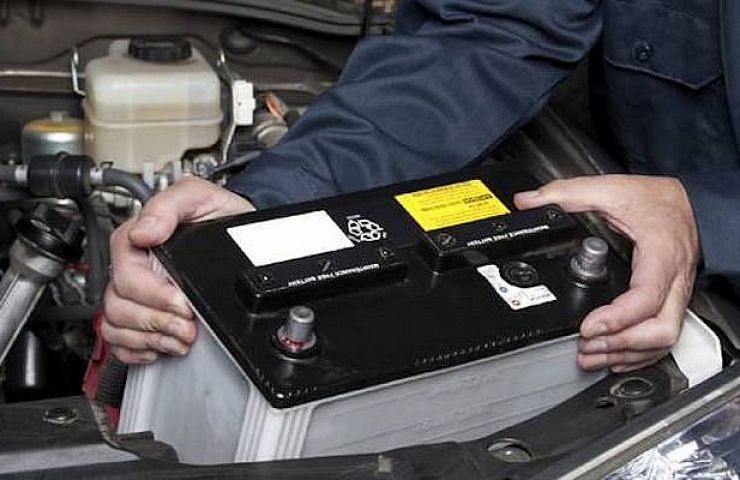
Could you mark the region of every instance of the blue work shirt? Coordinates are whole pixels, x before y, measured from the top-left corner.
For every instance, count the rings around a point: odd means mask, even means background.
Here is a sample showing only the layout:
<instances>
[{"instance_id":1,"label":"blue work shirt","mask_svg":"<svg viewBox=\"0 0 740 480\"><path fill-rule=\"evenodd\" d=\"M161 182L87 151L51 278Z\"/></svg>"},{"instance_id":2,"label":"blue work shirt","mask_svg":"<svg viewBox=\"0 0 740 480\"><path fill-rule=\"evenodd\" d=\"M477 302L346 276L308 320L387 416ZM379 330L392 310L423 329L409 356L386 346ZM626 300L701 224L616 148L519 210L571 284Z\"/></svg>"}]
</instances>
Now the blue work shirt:
<instances>
[{"instance_id":1,"label":"blue work shirt","mask_svg":"<svg viewBox=\"0 0 740 480\"><path fill-rule=\"evenodd\" d=\"M400 3L395 35L364 39L352 54L336 86L320 97L278 146L262 154L229 182L229 188L250 198L260 208L313 199L456 170L479 161L508 134L535 115L547 101L555 88L597 44L601 49L606 113L626 167L636 172L679 176L689 193L699 228L705 275L721 275L740 285L740 166L736 138L740 132L740 42L740 1L734 0L409 0Z\"/></svg>"}]
</instances>

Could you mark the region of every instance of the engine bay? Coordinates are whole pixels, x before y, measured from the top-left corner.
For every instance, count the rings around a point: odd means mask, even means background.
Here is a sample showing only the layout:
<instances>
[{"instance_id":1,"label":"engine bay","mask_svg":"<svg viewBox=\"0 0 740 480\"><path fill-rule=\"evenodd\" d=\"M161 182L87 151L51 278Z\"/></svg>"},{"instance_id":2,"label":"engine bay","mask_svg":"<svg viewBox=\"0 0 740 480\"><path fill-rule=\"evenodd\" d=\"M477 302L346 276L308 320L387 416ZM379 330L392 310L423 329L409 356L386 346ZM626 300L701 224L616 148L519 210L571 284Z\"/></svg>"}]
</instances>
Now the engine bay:
<instances>
[{"instance_id":1,"label":"engine bay","mask_svg":"<svg viewBox=\"0 0 740 480\"><path fill-rule=\"evenodd\" d=\"M174 9L59 2L36 10L24 2L4 2L8 14L0 31L0 98L0 165L25 172L32 158L41 155L89 155L101 170L110 167L138 176L153 191L161 191L185 175L195 175L221 183L262 150L276 144L316 96L333 83L357 36L346 33L322 33L321 20L331 23L343 14L342 9L313 7L315 22L297 27L290 22L270 23L230 16ZM3 365L3 397L10 402L76 394L95 346L92 325L99 310L106 276L108 238L112 230L137 212L140 205L126 189L102 187L90 192L88 211L97 218L87 223L93 234L80 227L85 253L68 264L49 285L30 317L30 324ZM47 190L28 198L29 178L3 190L0 269L7 271L17 220L41 203L69 215L82 225L82 207ZM353 5L348 5L346 15L354 17Z\"/></svg>"},{"instance_id":2,"label":"engine bay","mask_svg":"<svg viewBox=\"0 0 740 480\"><path fill-rule=\"evenodd\" d=\"M392 33L395 1L311 1L157 2L89 0L51 2L0 0L0 465L0 474L47 468L80 468L109 461L115 470L136 458L136 471L183 473L186 465L306 459L266 464L263 478L527 478L546 470L595 440L681 400L696 380L671 358L633 374L583 374L574 363L579 320L594 307L608 303L629 285L631 245L594 214L568 215L555 205L529 212L515 212L512 195L556 178L623 171L595 141L579 76L562 86L549 108L491 152L477 169L181 228L171 241L153 251L155 267L186 293L197 314L201 335L190 356L129 368L110 354L100 335L105 287L109 279L111 232L139 213L147 199L192 175L220 185L279 142L317 98L336 82L353 47L365 36ZM728 373L740 348L740 331L732 322L739 310L699 290L687 316L707 322L719 338L710 357ZM44 454L43 435L60 451L85 445L77 459ZM261 476L260 465L243 470Z\"/></svg>"}]
</instances>

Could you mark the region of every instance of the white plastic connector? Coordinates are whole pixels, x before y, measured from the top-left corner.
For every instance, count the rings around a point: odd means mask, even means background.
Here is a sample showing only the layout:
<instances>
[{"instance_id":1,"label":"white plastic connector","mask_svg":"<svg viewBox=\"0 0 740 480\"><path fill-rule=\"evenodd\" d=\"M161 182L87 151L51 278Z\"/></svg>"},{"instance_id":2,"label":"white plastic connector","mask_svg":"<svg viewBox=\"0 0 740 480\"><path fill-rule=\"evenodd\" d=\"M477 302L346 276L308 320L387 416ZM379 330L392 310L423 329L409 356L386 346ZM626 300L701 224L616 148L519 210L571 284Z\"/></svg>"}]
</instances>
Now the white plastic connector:
<instances>
[{"instance_id":1,"label":"white plastic connector","mask_svg":"<svg viewBox=\"0 0 740 480\"><path fill-rule=\"evenodd\" d=\"M253 124L254 111L256 107L256 102L254 96L254 89L253 84L242 79L236 79L231 83L232 97L232 113L235 126L249 126Z\"/></svg>"}]
</instances>

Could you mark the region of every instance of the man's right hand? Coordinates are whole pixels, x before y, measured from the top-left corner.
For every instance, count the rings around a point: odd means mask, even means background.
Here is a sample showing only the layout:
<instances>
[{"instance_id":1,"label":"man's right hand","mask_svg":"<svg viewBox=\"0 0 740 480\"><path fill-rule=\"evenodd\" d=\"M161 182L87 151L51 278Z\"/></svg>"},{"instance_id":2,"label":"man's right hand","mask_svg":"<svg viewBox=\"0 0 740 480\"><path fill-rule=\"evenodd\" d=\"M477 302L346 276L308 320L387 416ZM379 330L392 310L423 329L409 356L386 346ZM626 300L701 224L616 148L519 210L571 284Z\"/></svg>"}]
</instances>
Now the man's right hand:
<instances>
[{"instance_id":1,"label":"man's right hand","mask_svg":"<svg viewBox=\"0 0 740 480\"><path fill-rule=\"evenodd\" d=\"M184 295L164 278L152 271L147 250L168 240L179 224L196 222L255 210L249 201L209 182L193 177L186 177L165 191L156 195L145 205L138 218L129 220L114 231L111 240L111 278L105 294L105 319L102 326L103 337L110 344L112 353L124 363L148 363L156 360L160 353L184 355L196 337L196 326Z\"/></svg>"}]
</instances>

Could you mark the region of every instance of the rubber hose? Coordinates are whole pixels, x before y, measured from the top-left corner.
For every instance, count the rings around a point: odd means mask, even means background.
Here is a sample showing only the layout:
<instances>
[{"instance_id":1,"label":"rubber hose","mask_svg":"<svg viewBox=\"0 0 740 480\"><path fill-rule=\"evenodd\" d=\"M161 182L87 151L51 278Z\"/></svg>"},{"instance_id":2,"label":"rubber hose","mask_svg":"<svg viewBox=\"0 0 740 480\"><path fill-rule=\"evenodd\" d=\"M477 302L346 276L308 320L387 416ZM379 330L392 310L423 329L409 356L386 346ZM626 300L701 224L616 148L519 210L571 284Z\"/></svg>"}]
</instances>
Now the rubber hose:
<instances>
[{"instance_id":1,"label":"rubber hose","mask_svg":"<svg viewBox=\"0 0 740 480\"><path fill-rule=\"evenodd\" d=\"M122 187L129 191L135 198L144 204L152 196L152 189L142 180L136 175L120 170L112 168L105 168L102 174L102 181L104 186L117 186Z\"/></svg>"},{"instance_id":2,"label":"rubber hose","mask_svg":"<svg viewBox=\"0 0 740 480\"><path fill-rule=\"evenodd\" d=\"M94 305L99 305L102 299L103 293L107 283L107 265L103 250L103 241L98 221L98 217L94 207L90 198L79 201L79 207L82 214L87 240L87 251L90 268L90 273L87 287L88 303Z\"/></svg>"},{"instance_id":3,"label":"rubber hose","mask_svg":"<svg viewBox=\"0 0 740 480\"><path fill-rule=\"evenodd\" d=\"M0 188L0 203L8 203L22 201L30 198L30 194L25 190L6 188Z\"/></svg>"},{"instance_id":4,"label":"rubber hose","mask_svg":"<svg viewBox=\"0 0 740 480\"><path fill-rule=\"evenodd\" d=\"M100 373L99 385L97 399L102 403L115 406L120 406L123 396L126 382L128 366L110 354L106 359ZM124 188L130 192L134 198L145 204L153 193L151 188L137 176L121 170L111 168L103 169L102 180L104 186L116 186Z\"/></svg>"},{"instance_id":5,"label":"rubber hose","mask_svg":"<svg viewBox=\"0 0 740 480\"><path fill-rule=\"evenodd\" d=\"M0 183L8 183L12 185L17 185L16 176L16 166L10 165L0 165Z\"/></svg>"}]
</instances>

